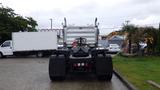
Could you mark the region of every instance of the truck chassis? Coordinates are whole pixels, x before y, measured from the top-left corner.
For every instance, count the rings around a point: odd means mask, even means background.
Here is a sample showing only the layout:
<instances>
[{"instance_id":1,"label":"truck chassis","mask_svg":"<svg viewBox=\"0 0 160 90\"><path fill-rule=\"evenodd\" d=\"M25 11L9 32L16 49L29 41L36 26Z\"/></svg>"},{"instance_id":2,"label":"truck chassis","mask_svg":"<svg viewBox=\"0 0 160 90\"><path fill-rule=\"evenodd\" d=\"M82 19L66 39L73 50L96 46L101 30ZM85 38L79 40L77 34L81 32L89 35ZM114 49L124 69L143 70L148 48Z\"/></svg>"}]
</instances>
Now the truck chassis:
<instances>
[{"instance_id":1,"label":"truck chassis","mask_svg":"<svg viewBox=\"0 0 160 90\"><path fill-rule=\"evenodd\" d=\"M80 73L85 73L90 74L90 73L94 74L101 80L105 80L110 81L112 77L113 69L112 60L111 56L106 54L106 53L108 50L103 48L99 48L97 45L98 38L97 40L96 38L95 46L92 47L85 43L87 42L86 38L80 36L80 37L74 40L78 43L73 43L72 47L67 47L67 46L62 49L60 49L56 50L52 56L50 57L49 64L49 76L51 80L51 81L60 80L64 80L67 74ZM95 28L97 28L97 23L96 25L95 23ZM77 29L81 29L84 27L80 27ZM99 35L97 34L96 34L97 36ZM95 29L98 30L100 29ZM96 23L96 19L95 22ZM66 41L66 38L65 39Z\"/></svg>"}]
</instances>

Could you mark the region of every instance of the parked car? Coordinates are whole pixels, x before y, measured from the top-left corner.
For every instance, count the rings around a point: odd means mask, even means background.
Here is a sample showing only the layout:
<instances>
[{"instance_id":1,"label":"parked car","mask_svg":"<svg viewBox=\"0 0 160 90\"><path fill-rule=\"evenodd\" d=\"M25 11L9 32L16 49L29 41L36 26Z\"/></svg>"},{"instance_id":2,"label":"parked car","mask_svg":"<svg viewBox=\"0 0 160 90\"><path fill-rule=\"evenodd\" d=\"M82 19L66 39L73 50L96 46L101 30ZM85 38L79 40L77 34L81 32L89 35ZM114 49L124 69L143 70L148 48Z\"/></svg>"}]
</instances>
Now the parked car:
<instances>
[{"instance_id":1,"label":"parked car","mask_svg":"<svg viewBox=\"0 0 160 90\"><path fill-rule=\"evenodd\" d=\"M120 46L117 44L109 44L108 51L109 49L109 52L113 53L117 53L117 52L121 51Z\"/></svg>"},{"instance_id":2,"label":"parked car","mask_svg":"<svg viewBox=\"0 0 160 90\"><path fill-rule=\"evenodd\" d=\"M140 47L141 51L142 50L146 48L147 46L147 44L142 42L139 43Z\"/></svg>"}]
</instances>

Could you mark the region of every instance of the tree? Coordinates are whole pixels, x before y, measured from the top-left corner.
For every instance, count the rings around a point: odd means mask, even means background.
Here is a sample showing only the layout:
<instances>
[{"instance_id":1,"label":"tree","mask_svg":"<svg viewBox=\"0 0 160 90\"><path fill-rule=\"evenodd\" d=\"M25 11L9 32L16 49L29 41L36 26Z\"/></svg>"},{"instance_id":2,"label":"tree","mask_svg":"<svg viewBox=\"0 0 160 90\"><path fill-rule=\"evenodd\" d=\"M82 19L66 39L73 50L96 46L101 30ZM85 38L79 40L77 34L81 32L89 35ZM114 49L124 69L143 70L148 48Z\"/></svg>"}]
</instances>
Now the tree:
<instances>
[{"instance_id":1,"label":"tree","mask_svg":"<svg viewBox=\"0 0 160 90\"><path fill-rule=\"evenodd\" d=\"M157 42L156 49L159 54L160 52L160 24L159 22L159 27L157 31Z\"/></svg>"},{"instance_id":2,"label":"tree","mask_svg":"<svg viewBox=\"0 0 160 90\"><path fill-rule=\"evenodd\" d=\"M145 36L147 44L147 50L148 54L152 54L156 51L155 50L157 43L158 36L157 33L157 29L156 29L152 27L145 27L145 30L143 35Z\"/></svg>"},{"instance_id":3,"label":"tree","mask_svg":"<svg viewBox=\"0 0 160 90\"><path fill-rule=\"evenodd\" d=\"M38 25L36 21L31 17L26 17L28 21L27 20L28 24L28 30L31 31L36 31L35 27Z\"/></svg>"},{"instance_id":4,"label":"tree","mask_svg":"<svg viewBox=\"0 0 160 90\"><path fill-rule=\"evenodd\" d=\"M118 32L122 33L123 31L123 34L127 33L127 38L129 45L128 50L130 54L131 52L131 44L132 46L131 42L132 43L136 44L137 48L137 52L141 51L140 50L140 42L144 42L147 43L147 53L150 54L154 54L156 52L160 52L160 26L159 24L159 29L157 29L153 27L146 27L148 26L144 27L138 27L133 25L123 24L125 25L121 28L123 29Z\"/></svg>"},{"instance_id":5,"label":"tree","mask_svg":"<svg viewBox=\"0 0 160 90\"><path fill-rule=\"evenodd\" d=\"M131 47L133 34L137 31L138 28L133 25L127 25L129 24L125 25L122 27L122 30L125 34L127 31L128 35L127 36L129 44L128 51L130 54L131 52Z\"/></svg>"},{"instance_id":6,"label":"tree","mask_svg":"<svg viewBox=\"0 0 160 90\"><path fill-rule=\"evenodd\" d=\"M0 42L2 42L7 39L11 39L11 34L12 32L16 32L23 31L21 32L26 31L36 31L36 26L38 25L36 21L31 17L25 17L25 18L15 13L14 10L8 7L0 7Z\"/></svg>"}]
</instances>

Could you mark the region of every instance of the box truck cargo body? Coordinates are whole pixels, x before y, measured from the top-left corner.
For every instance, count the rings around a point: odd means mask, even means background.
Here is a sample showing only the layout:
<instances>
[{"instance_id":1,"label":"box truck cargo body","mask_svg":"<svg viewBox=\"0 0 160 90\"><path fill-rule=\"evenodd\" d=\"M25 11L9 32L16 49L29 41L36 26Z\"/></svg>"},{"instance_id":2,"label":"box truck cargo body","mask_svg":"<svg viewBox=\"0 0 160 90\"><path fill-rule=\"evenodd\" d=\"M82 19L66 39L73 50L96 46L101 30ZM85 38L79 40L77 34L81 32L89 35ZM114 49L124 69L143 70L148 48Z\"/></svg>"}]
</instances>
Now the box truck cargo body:
<instances>
[{"instance_id":1,"label":"box truck cargo body","mask_svg":"<svg viewBox=\"0 0 160 90\"><path fill-rule=\"evenodd\" d=\"M11 55L30 55L35 54L40 57L44 55L50 54L55 50L57 49L57 32L55 31L51 31L53 32L16 32L12 33L12 40L8 40L3 43L0 48L0 53L1 55L0 54L1 58L2 56Z\"/></svg>"}]
</instances>

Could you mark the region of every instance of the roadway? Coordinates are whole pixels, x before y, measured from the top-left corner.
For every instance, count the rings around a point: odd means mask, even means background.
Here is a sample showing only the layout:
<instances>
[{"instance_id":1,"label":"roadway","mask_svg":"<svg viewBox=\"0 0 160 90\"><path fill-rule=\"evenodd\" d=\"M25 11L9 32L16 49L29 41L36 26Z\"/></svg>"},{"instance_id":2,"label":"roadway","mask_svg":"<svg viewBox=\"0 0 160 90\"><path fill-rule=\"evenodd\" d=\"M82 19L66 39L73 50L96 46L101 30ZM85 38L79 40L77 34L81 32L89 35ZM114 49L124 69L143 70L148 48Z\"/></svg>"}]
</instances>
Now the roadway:
<instances>
[{"instance_id":1,"label":"roadway","mask_svg":"<svg viewBox=\"0 0 160 90\"><path fill-rule=\"evenodd\" d=\"M79 77L68 75L64 81L59 81L51 82L48 75L48 63L49 59L47 58L37 58L33 57L21 58L13 58L9 57L11 58L0 59L0 90L128 90L126 86L114 75L113 76L111 82L97 80L94 76L83 76Z\"/></svg>"}]
</instances>

